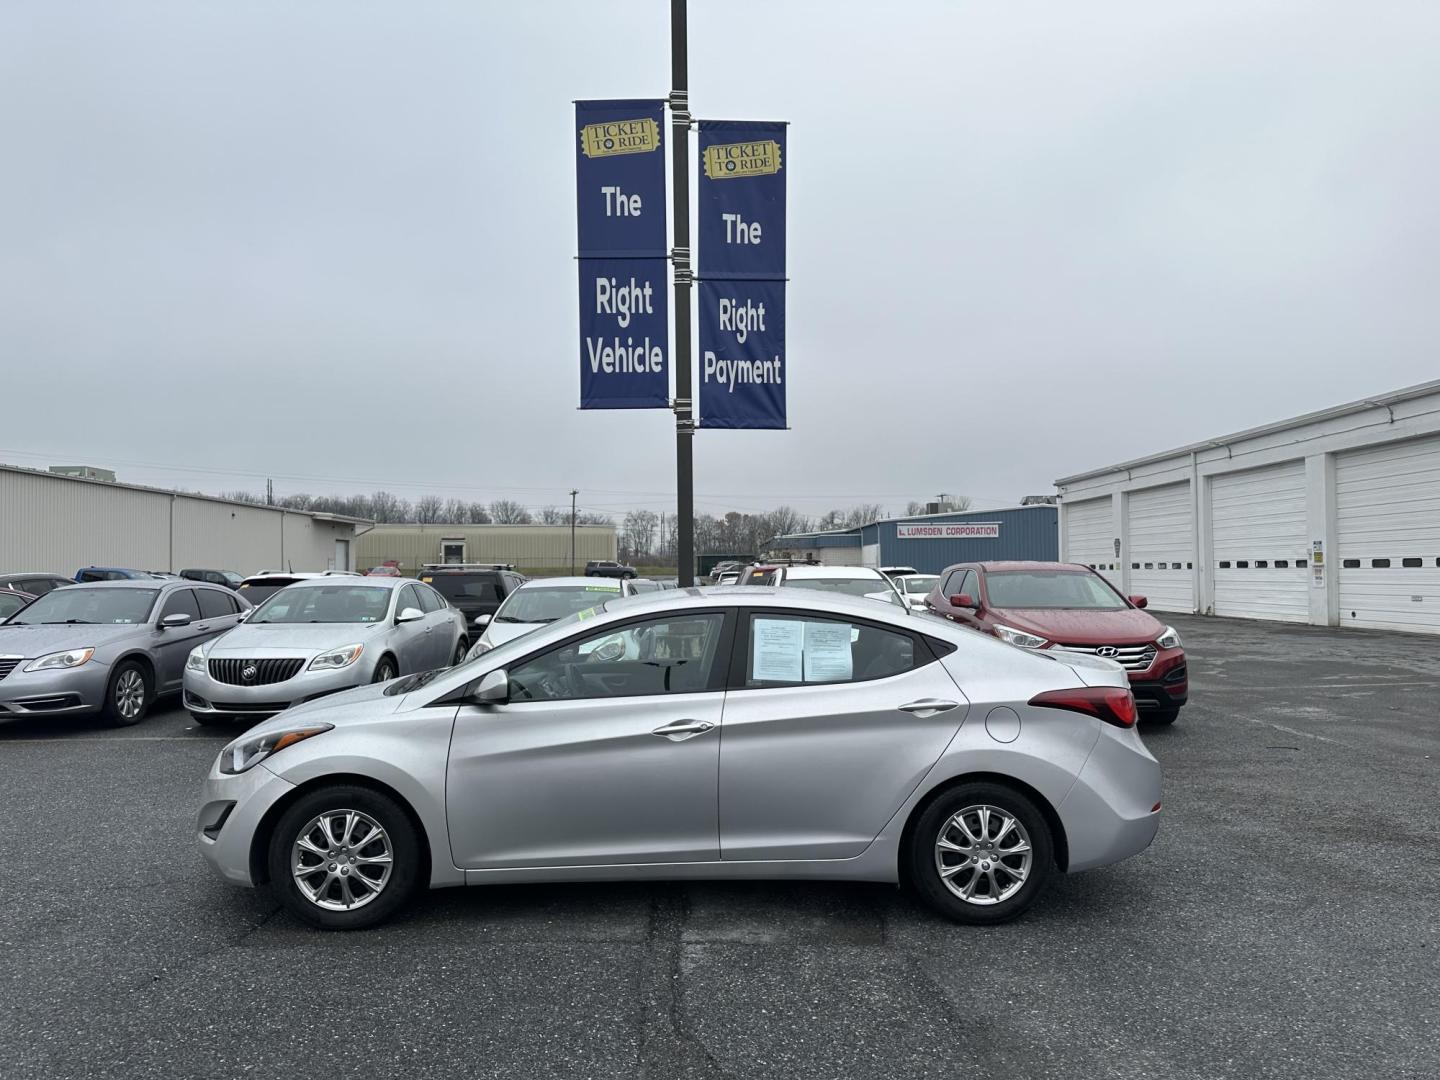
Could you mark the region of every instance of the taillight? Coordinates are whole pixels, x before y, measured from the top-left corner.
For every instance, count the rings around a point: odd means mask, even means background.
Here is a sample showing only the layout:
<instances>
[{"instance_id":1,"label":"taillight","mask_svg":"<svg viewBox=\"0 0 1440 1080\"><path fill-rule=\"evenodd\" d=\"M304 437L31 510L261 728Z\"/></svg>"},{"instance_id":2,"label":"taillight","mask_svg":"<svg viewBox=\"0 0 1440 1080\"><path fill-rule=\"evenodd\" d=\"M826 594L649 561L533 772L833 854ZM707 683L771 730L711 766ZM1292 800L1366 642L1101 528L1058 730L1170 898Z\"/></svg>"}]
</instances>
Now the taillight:
<instances>
[{"instance_id":1,"label":"taillight","mask_svg":"<svg viewBox=\"0 0 1440 1080\"><path fill-rule=\"evenodd\" d=\"M1134 697L1129 689L1114 687L1083 687L1079 688L1045 692L1030 699L1029 705L1081 712L1118 727L1129 728L1135 725L1137 717L1137 709Z\"/></svg>"}]
</instances>

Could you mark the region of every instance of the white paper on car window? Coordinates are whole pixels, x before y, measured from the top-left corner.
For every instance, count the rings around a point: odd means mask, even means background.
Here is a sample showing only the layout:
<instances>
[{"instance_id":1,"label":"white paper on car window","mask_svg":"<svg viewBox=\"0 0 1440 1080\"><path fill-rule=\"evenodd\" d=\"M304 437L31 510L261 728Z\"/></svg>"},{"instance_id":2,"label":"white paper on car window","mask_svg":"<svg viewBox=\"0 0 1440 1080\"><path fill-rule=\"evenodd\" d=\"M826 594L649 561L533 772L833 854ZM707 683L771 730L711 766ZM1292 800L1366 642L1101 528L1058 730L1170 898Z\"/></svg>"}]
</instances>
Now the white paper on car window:
<instances>
[{"instance_id":1,"label":"white paper on car window","mask_svg":"<svg viewBox=\"0 0 1440 1080\"><path fill-rule=\"evenodd\" d=\"M804 679L808 682L818 682L848 680L852 675L851 625L842 623L806 622L805 626L804 643Z\"/></svg>"},{"instance_id":2,"label":"white paper on car window","mask_svg":"<svg viewBox=\"0 0 1440 1080\"><path fill-rule=\"evenodd\" d=\"M752 678L757 681L801 682L805 624L794 620L756 618L753 625L752 646Z\"/></svg>"}]
</instances>

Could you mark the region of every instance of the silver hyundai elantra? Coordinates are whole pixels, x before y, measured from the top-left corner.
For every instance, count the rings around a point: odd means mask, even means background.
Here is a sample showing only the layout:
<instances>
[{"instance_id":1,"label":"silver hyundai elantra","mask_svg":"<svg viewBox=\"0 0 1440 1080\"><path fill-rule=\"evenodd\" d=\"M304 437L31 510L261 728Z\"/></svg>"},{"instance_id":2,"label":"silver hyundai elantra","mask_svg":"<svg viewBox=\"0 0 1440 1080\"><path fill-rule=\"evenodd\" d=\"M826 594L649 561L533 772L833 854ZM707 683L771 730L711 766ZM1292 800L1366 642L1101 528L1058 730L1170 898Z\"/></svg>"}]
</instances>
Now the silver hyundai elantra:
<instances>
[{"instance_id":1,"label":"silver hyundai elantra","mask_svg":"<svg viewBox=\"0 0 1440 1080\"><path fill-rule=\"evenodd\" d=\"M908 883L929 906L958 922L993 923L1016 917L1033 903L1055 874L1104 866L1143 851L1157 833L1161 771L1135 729L1136 712L1123 669L1110 660L1023 650L901 607L813 591L720 587L605 600L448 670L430 671L294 707L249 731L222 749L204 786L196 833L201 852L225 879L241 885L268 885L290 912L319 927L350 930L379 923L427 886L520 882L676 878L825 878Z\"/></svg>"}]
</instances>

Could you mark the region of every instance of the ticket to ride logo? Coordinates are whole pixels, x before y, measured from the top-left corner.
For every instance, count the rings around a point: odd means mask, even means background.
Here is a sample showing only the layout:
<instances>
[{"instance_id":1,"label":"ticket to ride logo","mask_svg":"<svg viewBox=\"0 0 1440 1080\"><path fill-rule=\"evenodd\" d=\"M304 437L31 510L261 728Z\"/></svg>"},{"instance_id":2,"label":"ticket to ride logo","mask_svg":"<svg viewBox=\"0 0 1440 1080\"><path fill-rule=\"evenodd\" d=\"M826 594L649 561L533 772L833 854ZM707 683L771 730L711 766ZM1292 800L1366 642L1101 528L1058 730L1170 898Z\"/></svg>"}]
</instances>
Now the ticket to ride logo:
<instances>
[{"instance_id":1,"label":"ticket to ride logo","mask_svg":"<svg viewBox=\"0 0 1440 1080\"><path fill-rule=\"evenodd\" d=\"M591 158L656 151L660 146L659 128L653 117L631 120L609 121L585 125L580 132L581 149L584 155Z\"/></svg>"},{"instance_id":2,"label":"ticket to ride logo","mask_svg":"<svg viewBox=\"0 0 1440 1080\"><path fill-rule=\"evenodd\" d=\"M772 175L782 169L780 145L774 139L706 146L704 157L705 174L711 179L720 179Z\"/></svg>"}]
</instances>

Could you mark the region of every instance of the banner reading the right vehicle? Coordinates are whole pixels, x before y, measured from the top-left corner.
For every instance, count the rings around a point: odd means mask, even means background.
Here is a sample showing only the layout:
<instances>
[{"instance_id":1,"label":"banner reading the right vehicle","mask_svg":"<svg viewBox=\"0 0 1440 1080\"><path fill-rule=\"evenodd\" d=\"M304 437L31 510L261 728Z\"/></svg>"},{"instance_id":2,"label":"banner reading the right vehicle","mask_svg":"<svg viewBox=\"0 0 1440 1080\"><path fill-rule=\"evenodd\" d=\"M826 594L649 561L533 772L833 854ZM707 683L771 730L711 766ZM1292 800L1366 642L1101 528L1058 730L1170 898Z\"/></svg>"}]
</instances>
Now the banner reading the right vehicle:
<instances>
[{"instance_id":1,"label":"banner reading the right vehicle","mask_svg":"<svg viewBox=\"0 0 1440 1080\"><path fill-rule=\"evenodd\" d=\"M777 122L701 121L699 127L699 208L697 261L700 375L698 398L699 426L706 428L784 429L786 425L785 290L785 206L786 124Z\"/></svg>"}]
</instances>

